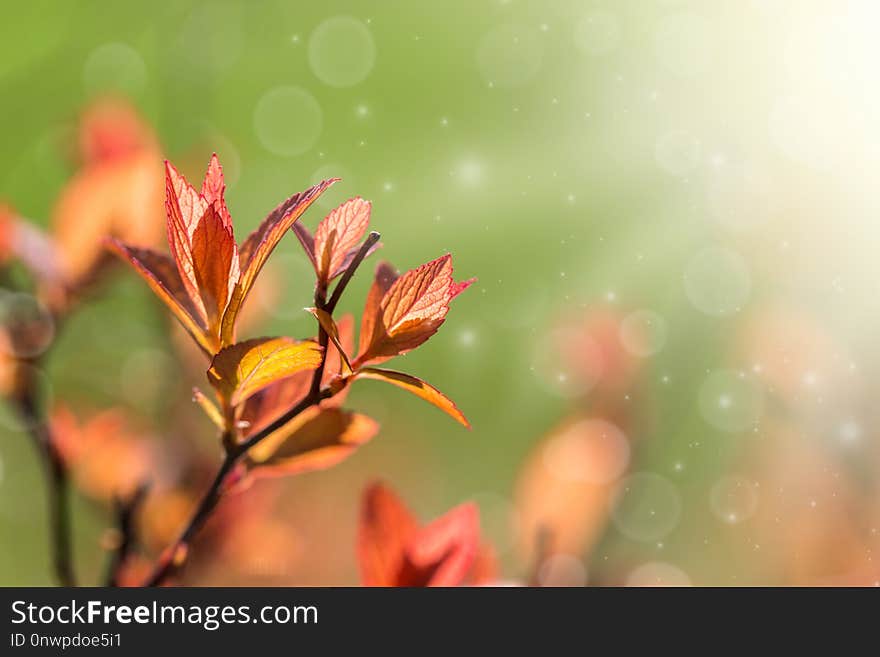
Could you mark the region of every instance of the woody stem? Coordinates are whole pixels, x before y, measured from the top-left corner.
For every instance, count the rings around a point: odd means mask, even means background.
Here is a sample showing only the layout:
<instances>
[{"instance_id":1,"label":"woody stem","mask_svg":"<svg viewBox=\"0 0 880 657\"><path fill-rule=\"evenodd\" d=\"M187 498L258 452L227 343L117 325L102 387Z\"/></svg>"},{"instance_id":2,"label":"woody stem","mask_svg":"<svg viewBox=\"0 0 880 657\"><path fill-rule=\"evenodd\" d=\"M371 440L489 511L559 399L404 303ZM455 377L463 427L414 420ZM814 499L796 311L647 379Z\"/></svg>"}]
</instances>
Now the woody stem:
<instances>
[{"instance_id":1,"label":"woody stem","mask_svg":"<svg viewBox=\"0 0 880 657\"><path fill-rule=\"evenodd\" d=\"M117 499L115 504L117 520L117 529L119 533L119 543L114 551L109 564L105 581L107 586L120 586L122 573L130 553L136 542L135 517L147 494L149 487L148 483L141 483L128 499Z\"/></svg>"},{"instance_id":2,"label":"woody stem","mask_svg":"<svg viewBox=\"0 0 880 657\"><path fill-rule=\"evenodd\" d=\"M245 441L227 452L221 465L213 481L205 493L195 511L174 543L166 549L149 578L145 581L144 586L158 586L180 565L178 561L180 553L188 548L192 540L208 519L222 497L224 485L227 477L250 449L271 434L276 431L305 410L331 395L330 389L323 389L316 395L309 394L300 402L270 424Z\"/></svg>"},{"instance_id":3,"label":"woody stem","mask_svg":"<svg viewBox=\"0 0 880 657\"><path fill-rule=\"evenodd\" d=\"M204 495L196 510L179 536L172 545L168 547L160 558L153 572L148 579L144 582L144 586L152 587L160 585L178 565L178 556L182 550L186 550L195 535L207 520L221 498L222 489L225 479L237 463L239 456L234 453L227 453L211 485Z\"/></svg>"},{"instance_id":4,"label":"woody stem","mask_svg":"<svg viewBox=\"0 0 880 657\"><path fill-rule=\"evenodd\" d=\"M345 271L337 284L329 301L323 309L331 315L334 311L344 291L361 263L380 238L380 233L375 231L371 231Z\"/></svg>"},{"instance_id":5,"label":"woody stem","mask_svg":"<svg viewBox=\"0 0 880 657\"><path fill-rule=\"evenodd\" d=\"M53 439L49 428L38 403L37 384L33 377L28 373L16 401L17 410L33 441L39 452L46 475L50 541L53 569L58 582L63 586L76 586L76 579L73 565L71 532L69 508L69 486L67 469Z\"/></svg>"}]
</instances>

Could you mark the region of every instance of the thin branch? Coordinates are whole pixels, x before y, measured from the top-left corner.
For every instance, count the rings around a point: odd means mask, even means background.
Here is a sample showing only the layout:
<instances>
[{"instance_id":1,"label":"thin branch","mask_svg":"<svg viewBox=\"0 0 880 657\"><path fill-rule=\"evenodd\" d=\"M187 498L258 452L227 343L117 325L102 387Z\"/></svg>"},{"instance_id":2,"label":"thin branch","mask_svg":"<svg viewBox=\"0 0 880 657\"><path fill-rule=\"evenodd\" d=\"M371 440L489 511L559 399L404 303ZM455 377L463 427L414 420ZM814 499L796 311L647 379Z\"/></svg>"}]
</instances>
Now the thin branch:
<instances>
[{"instance_id":1,"label":"thin branch","mask_svg":"<svg viewBox=\"0 0 880 657\"><path fill-rule=\"evenodd\" d=\"M105 585L114 587L119 586L121 576L129 555L136 544L135 527L135 516L146 497L149 487L149 483L141 483L127 500L116 499L117 530L119 534L119 544L115 549L109 565Z\"/></svg>"},{"instance_id":2,"label":"thin branch","mask_svg":"<svg viewBox=\"0 0 880 657\"><path fill-rule=\"evenodd\" d=\"M361 263L368 254L370 250L380 239L380 233L375 231L371 231L345 271L337 284L329 301L324 308L329 314L333 313L344 291Z\"/></svg>"},{"instance_id":3,"label":"thin branch","mask_svg":"<svg viewBox=\"0 0 880 657\"><path fill-rule=\"evenodd\" d=\"M308 394L302 401L277 418L271 423L239 445L233 453L237 460L253 447L270 435L281 428L308 408L333 395L328 387L319 391L317 395Z\"/></svg>"},{"instance_id":4,"label":"thin branch","mask_svg":"<svg viewBox=\"0 0 880 657\"><path fill-rule=\"evenodd\" d=\"M317 309L323 310L332 315L344 291L361 263L380 238L380 234L373 230L367 237L336 285L328 302L326 298L326 287L319 284L316 288L314 302ZM314 373L310 390L310 395L319 395L326 362L326 353L329 343L329 337L319 321L318 332L318 342L325 355Z\"/></svg>"},{"instance_id":5,"label":"thin branch","mask_svg":"<svg viewBox=\"0 0 880 657\"><path fill-rule=\"evenodd\" d=\"M230 452L226 456L211 485L204 495L195 512L179 536L172 545L168 547L160 558L153 572L143 585L151 587L160 585L178 565L177 561L182 552L188 550L190 542L207 520L221 498L223 483L238 461L239 456Z\"/></svg>"},{"instance_id":6,"label":"thin branch","mask_svg":"<svg viewBox=\"0 0 880 657\"><path fill-rule=\"evenodd\" d=\"M23 384L22 389L15 401L19 415L40 455L40 459L46 474L46 481L49 523L50 546L53 569L60 586L76 586L76 579L73 565L71 532L69 506L69 486L67 469L62 458L55 445L50 431L37 402L36 382L30 375Z\"/></svg>"},{"instance_id":7,"label":"thin branch","mask_svg":"<svg viewBox=\"0 0 880 657\"><path fill-rule=\"evenodd\" d=\"M318 343L321 350L322 357L320 362L313 374L309 392L307 398L316 396L319 392L326 363L326 355L329 344L329 336L319 321L318 326ZM319 282L315 292L314 301L316 309L325 309L326 305L326 286Z\"/></svg>"}]
</instances>

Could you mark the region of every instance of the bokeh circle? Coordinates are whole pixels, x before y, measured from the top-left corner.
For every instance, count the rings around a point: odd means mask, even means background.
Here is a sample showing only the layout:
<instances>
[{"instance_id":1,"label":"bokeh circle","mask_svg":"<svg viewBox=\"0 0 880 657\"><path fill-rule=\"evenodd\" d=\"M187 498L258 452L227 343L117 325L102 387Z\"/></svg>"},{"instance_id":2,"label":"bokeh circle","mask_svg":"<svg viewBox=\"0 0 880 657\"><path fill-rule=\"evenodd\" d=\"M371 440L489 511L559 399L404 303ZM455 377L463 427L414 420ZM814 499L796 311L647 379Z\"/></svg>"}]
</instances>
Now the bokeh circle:
<instances>
[{"instance_id":1,"label":"bokeh circle","mask_svg":"<svg viewBox=\"0 0 880 657\"><path fill-rule=\"evenodd\" d=\"M748 376L743 373L730 370L719 370L710 374L701 385L698 396L698 403L702 415L709 424L720 430L733 433L741 432L755 427L761 419L764 407L764 394L762 389Z\"/></svg>"},{"instance_id":2,"label":"bokeh circle","mask_svg":"<svg viewBox=\"0 0 880 657\"><path fill-rule=\"evenodd\" d=\"M727 248L710 247L697 254L687 263L684 274L684 284L686 295L694 307L708 315L718 317L728 316L740 311L748 301L751 293L751 275L747 262L737 253Z\"/></svg>"},{"instance_id":3,"label":"bokeh circle","mask_svg":"<svg viewBox=\"0 0 880 657\"><path fill-rule=\"evenodd\" d=\"M294 86L279 86L268 91L258 101L254 111L253 121L256 134L260 142L269 152L283 156L293 156L303 154L315 145L323 130L323 113L321 107L313 95L304 89Z\"/></svg>"},{"instance_id":4,"label":"bokeh circle","mask_svg":"<svg viewBox=\"0 0 880 657\"><path fill-rule=\"evenodd\" d=\"M682 508L681 495L673 483L658 474L647 472L640 472L625 478L620 484L612 503L612 517L615 527L628 538L643 542L652 542L660 540L674 530L680 519Z\"/></svg>"},{"instance_id":5,"label":"bokeh circle","mask_svg":"<svg viewBox=\"0 0 880 657\"><path fill-rule=\"evenodd\" d=\"M374 66L376 57L376 46L372 35L366 24L353 16L336 16L320 23L311 34L308 45L308 62L313 73L325 84L335 87L350 87L364 80L370 73Z\"/></svg>"}]
</instances>

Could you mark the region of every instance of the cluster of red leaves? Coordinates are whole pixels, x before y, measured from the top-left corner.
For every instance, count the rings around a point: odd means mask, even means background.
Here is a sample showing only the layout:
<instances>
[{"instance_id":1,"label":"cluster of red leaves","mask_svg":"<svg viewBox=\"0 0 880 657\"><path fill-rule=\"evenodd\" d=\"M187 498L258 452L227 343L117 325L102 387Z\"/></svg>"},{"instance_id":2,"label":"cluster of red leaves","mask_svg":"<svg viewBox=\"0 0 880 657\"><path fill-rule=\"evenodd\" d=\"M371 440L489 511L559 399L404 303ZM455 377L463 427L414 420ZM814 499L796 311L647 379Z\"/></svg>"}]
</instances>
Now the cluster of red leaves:
<instances>
[{"instance_id":1,"label":"cluster of red leaves","mask_svg":"<svg viewBox=\"0 0 880 657\"><path fill-rule=\"evenodd\" d=\"M468 421L451 400L429 384L409 374L376 367L425 343L445 321L451 301L473 282L454 282L449 254L400 275L386 262L379 263L365 305L356 342L354 317L333 317L337 301L360 262L380 246L376 233L367 236L372 205L361 198L350 199L324 217L313 234L297 220L336 179L325 180L279 204L250 235L238 243L226 202L224 173L216 156L212 157L200 189L193 186L168 162L162 175L157 138L127 104L109 100L93 106L83 115L77 141L78 170L61 192L53 211L51 232L43 233L10 207L0 204L0 268L18 260L32 274L38 298L54 318L62 320L107 269L109 251L134 268L172 313L209 361L206 373L215 400L195 388L194 399L217 426L226 455L236 463L217 492L221 496L243 489L254 476L290 475L333 466L377 434L379 424L367 415L341 408L352 382L363 378L385 381L430 402L467 427ZM190 546L173 540L198 501L191 483L172 481L193 468L178 466L176 476L152 439L131 429L123 411L110 409L80 421L66 407L58 406L48 422L52 445L84 494L125 511L125 501L138 499L142 547L149 553L171 543L164 556L178 563ZM315 306L309 310L317 319L319 337L299 339L283 336L238 340L243 307L270 255L290 230L298 237L315 269ZM400 557L411 571L399 584L478 582L479 532L475 509L467 506L419 531L412 520L394 530L405 551L396 557L397 543L373 544L373 554L387 549L389 561ZM117 583L141 582L150 568L143 553L129 556L114 575ZM237 550L231 533L207 531L214 551ZM16 369L0 365L0 382L11 398ZM248 512L251 531L264 532L268 515ZM163 203L168 254L153 249L161 234ZM234 502L216 514L215 525L235 506ZM386 491L377 511L380 517L388 507ZM0 347L15 337L0 330ZM144 503L145 481L154 485ZM0 348L3 358L16 350Z\"/></svg>"},{"instance_id":2,"label":"cluster of red leaves","mask_svg":"<svg viewBox=\"0 0 880 657\"><path fill-rule=\"evenodd\" d=\"M451 257L447 255L399 276L386 262L379 265L362 317L358 355L352 358L353 323L349 317L337 323L326 308L310 308L329 338L326 349L314 339L299 340L287 337L263 337L236 342L236 321L262 267L287 231L293 228L315 268L317 290L325 294L329 283L345 274L360 249L369 225L371 203L353 198L326 215L313 235L297 220L334 179L324 181L282 202L239 246L234 238L232 220L224 198L225 185L221 165L213 156L199 192L171 164L166 165L167 230L170 255L128 245L111 238L107 244L112 251L132 265L211 359L206 376L216 395L216 406L198 389L194 395L231 444L240 444L270 425L286 411L305 399L311 388L314 370L322 368L321 385L328 390L328 399L303 411L258 443L248 454L248 462L257 474L288 474L332 466L375 435L379 425L369 417L338 408L350 383L359 378L379 379L407 390L436 405L467 427L467 421L451 400L427 383L405 373L370 367L420 346L437 331L449 311L449 303L472 282L456 283L452 277ZM377 247L369 246L366 256Z\"/></svg>"},{"instance_id":3,"label":"cluster of red leaves","mask_svg":"<svg viewBox=\"0 0 880 657\"><path fill-rule=\"evenodd\" d=\"M107 248L132 266L174 315L210 360L206 375L216 401L195 388L194 399L217 426L228 455L242 460L223 490L239 489L254 476L289 475L336 465L378 432L378 423L370 417L341 407L351 383L359 379L376 379L400 387L439 407L466 427L468 422L452 401L434 387L409 374L374 366L416 348L436 333L448 314L450 302L473 282L454 282L449 254L400 275L387 263L380 263L366 301L356 353L353 317L333 318L336 301L359 263L379 246L375 233L366 238L372 205L361 198L351 199L329 213L318 225L314 235L297 220L335 180L324 181L284 201L240 244L235 241L232 219L224 198L225 186L221 165L214 155L199 191L170 164L166 164L166 223L170 255L109 238ZM319 338L296 339L284 336L236 340L237 319L262 267L286 233L293 229L315 269L315 307L309 309L318 321ZM446 530L450 540L460 530L470 532L470 525L454 524ZM417 551L417 561L442 557ZM461 563L469 565L475 556L464 550ZM337 285L328 301L328 289L335 280ZM178 560L174 550L165 558Z\"/></svg>"}]
</instances>

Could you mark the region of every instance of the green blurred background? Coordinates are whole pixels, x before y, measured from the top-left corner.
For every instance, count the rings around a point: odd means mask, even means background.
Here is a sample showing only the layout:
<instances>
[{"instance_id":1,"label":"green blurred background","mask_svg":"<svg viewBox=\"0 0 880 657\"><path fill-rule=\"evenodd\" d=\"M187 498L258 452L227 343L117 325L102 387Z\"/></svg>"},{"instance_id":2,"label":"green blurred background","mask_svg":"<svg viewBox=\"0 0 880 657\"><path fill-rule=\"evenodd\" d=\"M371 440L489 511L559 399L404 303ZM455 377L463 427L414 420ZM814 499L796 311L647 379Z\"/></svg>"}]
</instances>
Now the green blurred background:
<instances>
[{"instance_id":1,"label":"green blurred background","mask_svg":"<svg viewBox=\"0 0 880 657\"><path fill-rule=\"evenodd\" d=\"M578 380L577 364L559 352L557 336L599 311L621 318L623 351L636 361L637 373L613 405L632 448L627 471L646 475L622 484L636 499L616 506L598 544L560 565L574 583L626 583L638 569L668 583L761 584L875 581L870 555L878 529L876 419L871 397L877 382L876 192L878 103L875 42L878 12L869 3L636 0L596 2L501 0L430 2L33 2L8 7L0 32L0 195L37 223L45 223L57 192L71 174L62 146L84 104L108 90L127 94L156 129L167 155L195 179L215 149L226 166L229 204L240 239L281 199L325 176L344 179L304 220L311 227L331 205L356 194L374 201L372 225L384 235L381 256L404 270L450 251L459 278L477 276L480 282L458 300L438 336L395 366L424 377L455 399L474 425L469 433L412 397L369 383L354 392L349 405L374 415L384 426L379 437L337 469L291 482L290 505L309 504L309 495L331 495L334 512L354 523L359 483L376 476L387 479L427 519L468 498L479 501L487 538L495 543L506 580L524 578L532 565L517 552L517 480L537 441L571 413L595 413L591 392L602 382ZM76 408L125 407L164 440L186 439L165 422L170 405L189 396L169 348L163 314L139 279L124 271L66 326L47 367L54 397ZM48 584L40 472L26 437L6 415L0 428L0 580L4 584ZM312 335L308 265L291 236L275 252L284 293L259 332ZM85 579L98 576L103 558L95 546L107 512L76 499L77 556ZM815 543L842 514L851 514L855 547ZM343 308L358 314L369 280L366 266L350 289ZM351 526L338 535L352 560L331 583L355 582ZM810 524L816 531L791 539L790 527ZM798 458L805 450L816 457L807 467Z\"/></svg>"}]
</instances>

